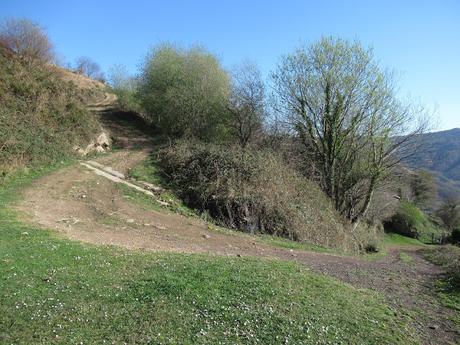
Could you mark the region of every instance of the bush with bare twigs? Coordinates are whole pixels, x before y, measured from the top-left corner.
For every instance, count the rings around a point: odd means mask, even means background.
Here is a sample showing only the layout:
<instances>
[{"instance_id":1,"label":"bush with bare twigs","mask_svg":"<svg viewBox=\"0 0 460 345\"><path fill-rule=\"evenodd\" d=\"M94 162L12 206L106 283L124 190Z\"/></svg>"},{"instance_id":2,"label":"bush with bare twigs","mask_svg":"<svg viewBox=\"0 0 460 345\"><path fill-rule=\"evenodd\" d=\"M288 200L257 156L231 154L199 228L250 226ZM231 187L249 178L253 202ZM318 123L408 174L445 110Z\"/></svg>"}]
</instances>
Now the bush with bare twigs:
<instances>
[{"instance_id":1,"label":"bush with bare twigs","mask_svg":"<svg viewBox=\"0 0 460 345\"><path fill-rule=\"evenodd\" d=\"M273 153L248 149L244 150L238 147L230 147L194 142L181 141L162 151L160 157L160 164L178 193L189 206L207 212L219 222L227 226L252 233L263 233L275 235L328 247L335 247L344 250L354 250L358 248L358 244L344 227L339 216L328 199L320 189L285 165L282 160Z\"/></svg>"}]
</instances>

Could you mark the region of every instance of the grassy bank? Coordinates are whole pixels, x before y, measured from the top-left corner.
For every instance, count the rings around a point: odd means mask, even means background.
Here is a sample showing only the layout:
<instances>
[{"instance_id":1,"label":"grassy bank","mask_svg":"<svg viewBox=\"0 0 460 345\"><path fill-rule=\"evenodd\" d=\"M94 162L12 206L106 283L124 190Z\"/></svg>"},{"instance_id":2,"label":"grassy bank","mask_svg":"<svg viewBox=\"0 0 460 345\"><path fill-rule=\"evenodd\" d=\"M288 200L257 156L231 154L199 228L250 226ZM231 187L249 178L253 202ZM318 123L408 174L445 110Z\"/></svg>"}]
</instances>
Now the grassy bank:
<instances>
[{"instance_id":1,"label":"grassy bank","mask_svg":"<svg viewBox=\"0 0 460 345\"><path fill-rule=\"evenodd\" d=\"M446 246L438 247L430 249L426 249L424 252L426 258L430 261L445 268L446 273L443 278L437 282L437 292L440 299L444 305L456 311L456 316L453 318L459 328L460 326L460 248L455 246L448 245Z\"/></svg>"},{"instance_id":2,"label":"grassy bank","mask_svg":"<svg viewBox=\"0 0 460 345\"><path fill-rule=\"evenodd\" d=\"M74 146L85 147L101 129L96 117L87 110L82 99L94 93L92 89L87 91L85 96L73 82L64 80L55 67L39 62L30 63L13 54L8 54L0 48L0 184L3 176L25 167L39 167L59 161L74 156Z\"/></svg>"},{"instance_id":3,"label":"grassy bank","mask_svg":"<svg viewBox=\"0 0 460 345\"><path fill-rule=\"evenodd\" d=\"M199 255L160 254L84 245L63 239L51 232L20 223L8 206L17 196L21 188L43 171L8 179L0 194L0 343L7 343L123 343L181 344L270 343L367 343L408 344L416 342L405 320L398 316L374 293L353 288L330 278L314 274L294 264L246 258L230 258Z\"/></svg>"}]
</instances>

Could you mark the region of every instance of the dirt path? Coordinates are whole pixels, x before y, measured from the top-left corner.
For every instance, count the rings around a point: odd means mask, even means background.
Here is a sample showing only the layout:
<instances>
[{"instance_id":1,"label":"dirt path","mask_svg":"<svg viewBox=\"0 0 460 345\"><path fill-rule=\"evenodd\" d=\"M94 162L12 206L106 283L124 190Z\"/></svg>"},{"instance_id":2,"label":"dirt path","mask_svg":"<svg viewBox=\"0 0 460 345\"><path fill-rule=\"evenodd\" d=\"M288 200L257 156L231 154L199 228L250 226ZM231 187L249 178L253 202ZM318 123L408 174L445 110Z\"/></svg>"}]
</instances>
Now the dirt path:
<instances>
[{"instance_id":1,"label":"dirt path","mask_svg":"<svg viewBox=\"0 0 460 345\"><path fill-rule=\"evenodd\" d=\"M121 192L119 185L82 165L78 164L41 178L25 191L23 199L16 206L26 220L60 232L64 236L74 240L103 245L117 245L129 248L192 253L207 253L216 255L253 256L294 261L307 266L315 271L329 275L358 287L372 289L383 293L389 303L398 311L402 307L414 313L416 321L415 326L426 344L451 344L459 337L449 319L453 312L443 307L433 295L435 280L443 273L440 269L424 260L415 249L393 248L385 258L371 261L354 257L333 255L273 247L256 237L230 231L217 231L209 224L197 218L189 218L164 210L153 210L132 202ZM114 137L117 144L124 149L96 158L97 162L125 174L134 166L148 157L150 153L149 137L142 124L134 122L129 114L102 113L101 118ZM406 252L412 259L401 260L400 252Z\"/></svg>"}]
</instances>

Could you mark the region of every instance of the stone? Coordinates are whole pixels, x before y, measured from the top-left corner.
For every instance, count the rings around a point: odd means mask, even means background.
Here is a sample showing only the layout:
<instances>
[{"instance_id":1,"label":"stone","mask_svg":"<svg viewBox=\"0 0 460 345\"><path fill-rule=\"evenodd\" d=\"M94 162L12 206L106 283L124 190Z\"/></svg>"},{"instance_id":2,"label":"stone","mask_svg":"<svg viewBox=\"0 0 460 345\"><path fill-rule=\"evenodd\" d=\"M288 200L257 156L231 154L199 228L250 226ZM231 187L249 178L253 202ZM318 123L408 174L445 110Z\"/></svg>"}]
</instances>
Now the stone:
<instances>
[{"instance_id":1,"label":"stone","mask_svg":"<svg viewBox=\"0 0 460 345\"><path fill-rule=\"evenodd\" d=\"M103 132L96 138L96 142L95 142L97 146L101 146L103 149L107 149L110 148L111 142L109 136L104 132Z\"/></svg>"},{"instance_id":2,"label":"stone","mask_svg":"<svg viewBox=\"0 0 460 345\"><path fill-rule=\"evenodd\" d=\"M99 153L104 153L106 152L102 146L96 146L95 149L96 152Z\"/></svg>"},{"instance_id":3,"label":"stone","mask_svg":"<svg viewBox=\"0 0 460 345\"><path fill-rule=\"evenodd\" d=\"M159 192L163 191L163 188L160 187L144 181L139 181L140 184L145 188L151 190L155 192Z\"/></svg>"}]
</instances>

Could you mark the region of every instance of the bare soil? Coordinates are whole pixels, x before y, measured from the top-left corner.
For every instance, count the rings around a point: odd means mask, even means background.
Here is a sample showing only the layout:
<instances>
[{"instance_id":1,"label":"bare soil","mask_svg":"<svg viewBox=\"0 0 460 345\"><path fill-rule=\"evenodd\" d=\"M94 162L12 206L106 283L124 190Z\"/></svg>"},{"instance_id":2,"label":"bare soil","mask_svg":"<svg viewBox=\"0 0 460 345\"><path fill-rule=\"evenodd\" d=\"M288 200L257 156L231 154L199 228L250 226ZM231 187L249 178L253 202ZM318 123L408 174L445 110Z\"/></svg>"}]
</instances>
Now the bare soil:
<instances>
[{"instance_id":1,"label":"bare soil","mask_svg":"<svg viewBox=\"0 0 460 345\"><path fill-rule=\"evenodd\" d=\"M417 248L392 248L386 256L373 260L350 256L344 256L273 247L257 237L233 231L216 231L214 226L198 218L189 218L164 210L156 211L132 202L126 198L115 183L78 164L39 179L24 191L23 198L16 206L25 220L57 231L67 238L99 245L115 245L127 248L186 253L205 253L214 255L247 256L271 258L293 261L305 265L314 271L329 275L359 288L368 288L382 293L397 313L406 310L413 314L416 328L425 344L454 344L460 335L450 319L454 312L442 306L435 296L435 282L443 273L441 269L423 259ZM110 113L100 114L106 127L112 134L116 143L121 149L113 153L100 156L93 160L124 173L148 157L151 152L150 138L145 126L132 121L130 114ZM409 262L401 259L400 252L405 252L413 259Z\"/></svg>"}]
</instances>

